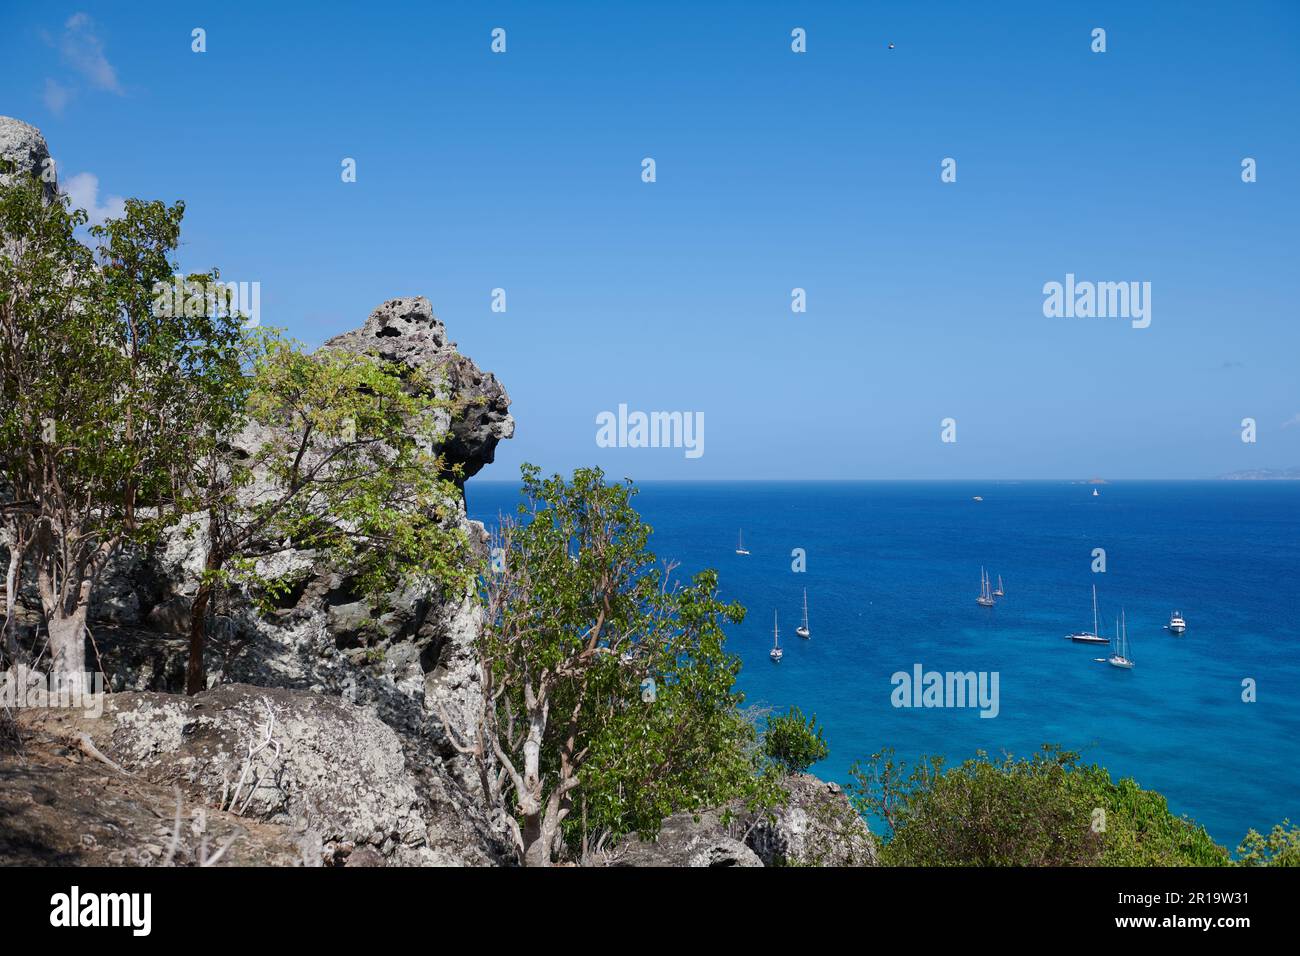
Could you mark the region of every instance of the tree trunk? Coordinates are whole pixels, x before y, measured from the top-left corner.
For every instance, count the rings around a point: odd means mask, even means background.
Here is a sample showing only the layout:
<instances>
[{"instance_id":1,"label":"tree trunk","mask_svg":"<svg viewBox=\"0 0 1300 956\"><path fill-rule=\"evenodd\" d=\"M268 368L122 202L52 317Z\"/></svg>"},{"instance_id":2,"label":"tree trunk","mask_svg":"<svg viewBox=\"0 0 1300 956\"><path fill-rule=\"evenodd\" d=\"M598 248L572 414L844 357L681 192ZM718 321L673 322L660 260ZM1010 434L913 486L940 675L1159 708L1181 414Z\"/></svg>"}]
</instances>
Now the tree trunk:
<instances>
[{"instance_id":1,"label":"tree trunk","mask_svg":"<svg viewBox=\"0 0 1300 956\"><path fill-rule=\"evenodd\" d=\"M552 851L555 834L554 829L545 822L542 813L525 817L523 832L525 846L524 863L525 867L547 867L551 865Z\"/></svg>"},{"instance_id":2,"label":"tree trunk","mask_svg":"<svg viewBox=\"0 0 1300 956\"><path fill-rule=\"evenodd\" d=\"M553 860L559 857L563 846L561 823L566 814L565 806L568 802L557 788L542 805L539 792L535 792L525 809L537 808L537 813L526 813L522 832L525 849L524 865L528 867L550 866Z\"/></svg>"},{"instance_id":3,"label":"tree trunk","mask_svg":"<svg viewBox=\"0 0 1300 956\"><path fill-rule=\"evenodd\" d=\"M46 620L52 664L51 677L59 682L60 686L74 693L82 693L86 688L86 662L85 643L87 609L83 602L71 613L66 613L60 608L46 614Z\"/></svg>"},{"instance_id":4,"label":"tree trunk","mask_svg":"<svg viewBox=\"0 0 1300 956\"><path fill-rule=\"evenodd\" d=\"M0 623L0 632L3 636L3 649L10 665L17 663L22 652L18 644L13 623L18 590L20 586L20 572L22 561L22 551L17 542L17 535L9 532L3 532L3 538L9 550L9 560L5 583L5 606L3 619Z\"/></svg>"},{"instance_id":5,"label":"tree trunk","mask_svg":"<svg viewBox=\"0 0 1300 956\"><path fill-rule=\"evenodd\" d=\"M206 639L206 619L213 588L210 580L205 576L201 581L192 604L190 619L190 643L186 674L186 694L192 696L204 690L206 686L204 659Z\"/></svg>"},{"instance_id":6,"label":"tree trunk","mask_svg":"<svg viewBox=\"0 0 1300 956\"><path fill-rule=\"evenodd\" d=\"M218 547L218 527L216 510L210 508L208 518L208 547L203 573L191 608L190 621L190 643L186 674L186 694L192 696L206 689L206 676L204 663L207 615L214 589L215 573L220 570L224 562L223 552Z\"/></svg>"}]
</instances>

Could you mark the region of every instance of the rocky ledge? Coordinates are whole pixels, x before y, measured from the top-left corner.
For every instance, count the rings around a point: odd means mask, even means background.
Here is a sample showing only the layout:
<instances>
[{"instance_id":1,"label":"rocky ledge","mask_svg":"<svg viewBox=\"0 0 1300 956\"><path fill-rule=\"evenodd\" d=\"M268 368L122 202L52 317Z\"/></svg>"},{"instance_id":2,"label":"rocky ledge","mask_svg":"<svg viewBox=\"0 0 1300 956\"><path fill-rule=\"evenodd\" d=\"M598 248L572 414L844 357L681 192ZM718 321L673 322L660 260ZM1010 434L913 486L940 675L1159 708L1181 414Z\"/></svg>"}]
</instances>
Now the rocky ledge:
<instances>
[{"instance_id":1,"label":"rocky ledge","mask_svg":"<svg viewBox=\"0 0 1300 956\"><path fill-rule=\"evenodd\" d=\"M808 774L794 774L782 780L783 800L771 811L751 812L738 804L697 814L679 813L667 818L657 839L652 841L630 840L600 856L597 865L650 867L871 866L878 864L874 838L839 786Z\"/></svg>"},{"instance_id":2,"label":"rocky ledge","mask_svg":"<svg viewBox=\"0 0 1300 956\"><path fill-rule=\"evenodd\" d=\"M284 865L504 865L512 856L484 812L443 773L436 758L412 762L397 733L365 708L310 692L225 684L193 697L148 693L107 694L103 715L95 718L73 709L19 711L23 751L0 756L0 860L6 864L151 865L166 862L203 862L227 843L225 862Z\"/></svg>"}]
</instances>

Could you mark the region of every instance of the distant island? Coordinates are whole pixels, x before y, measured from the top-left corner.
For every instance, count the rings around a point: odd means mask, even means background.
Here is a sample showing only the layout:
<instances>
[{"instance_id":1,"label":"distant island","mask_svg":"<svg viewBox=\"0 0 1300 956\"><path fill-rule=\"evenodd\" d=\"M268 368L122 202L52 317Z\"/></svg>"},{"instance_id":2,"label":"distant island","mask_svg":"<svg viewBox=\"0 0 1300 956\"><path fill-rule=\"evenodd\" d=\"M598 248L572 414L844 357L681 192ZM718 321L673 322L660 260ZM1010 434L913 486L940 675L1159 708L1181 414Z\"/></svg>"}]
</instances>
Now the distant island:
<instances>
[{"instance_id":1,"label":"distant island","mask_svg":"<svg viewBox=\"0 0 1300 956\"><path fill-rule=\"evenodd\" d=\"M1274 469L1270 468L1241 470L1218 476L1218 480L1300 480L1300 466L1281 469Z\"/></svg>"}]
</instances>

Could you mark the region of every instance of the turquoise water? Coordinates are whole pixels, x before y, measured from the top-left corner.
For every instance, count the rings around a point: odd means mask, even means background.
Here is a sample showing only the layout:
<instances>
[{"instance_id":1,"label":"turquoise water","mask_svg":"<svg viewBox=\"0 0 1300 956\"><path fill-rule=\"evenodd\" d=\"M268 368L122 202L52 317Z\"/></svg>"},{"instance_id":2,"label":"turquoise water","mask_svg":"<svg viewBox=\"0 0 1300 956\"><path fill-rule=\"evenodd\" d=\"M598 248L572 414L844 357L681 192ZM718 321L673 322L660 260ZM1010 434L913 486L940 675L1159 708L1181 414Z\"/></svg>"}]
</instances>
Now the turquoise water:
<instances>
[{"instance_id":1,"label":"turquoise water","mask_svg":"<svg viewBox=\"0 0 1300 956\"><path fill-rule=\"evenodd\" d=\"M890 745L907 761L931 752L959 761L979 750L1025 754L1045 742L1058 743L1168 796L1172 809L1200 821L1218 841L1234 849L1247 829L1300 818L1300 596L1300 482L1123 482L1102 486L1096 499L1088 485L1064 482L644 483L636 505L655 530L651 548L661 557L677 559L681 576L705 567L718 568L724 596L749 608L745 622L732 630L729 647L745 661L739 682L748 702L814 712L825 727L832 754L812 772L843 781L852 762ZM1000 712L989 720L972 708L894 708L890 675L919 663L927 670L998 672ZM1097 584L1104 636L1124 607L1135 668L1129 672L1093 661L1107 650L1063 640L1073 630L1092 629L1092 584ZM470 482L470 515L489 523L518 501L514 485ZM981 564L1003 579L1008 594L991 610L976 605ZM780 612L784 661L769 662L773 608ZM808 589L812 638L795 637L804 586ZM1185 612L1188 632L1175 638L1164 627L1174 607ZM807 551L807 572L791 571L794 548ZM1106 549L1106 573L1092 572L1094 547ZM1241 700L1246 677L1257 682L1257 702ZM733 554L741 526L750 557Z\"/></svg>"}]
</instances>

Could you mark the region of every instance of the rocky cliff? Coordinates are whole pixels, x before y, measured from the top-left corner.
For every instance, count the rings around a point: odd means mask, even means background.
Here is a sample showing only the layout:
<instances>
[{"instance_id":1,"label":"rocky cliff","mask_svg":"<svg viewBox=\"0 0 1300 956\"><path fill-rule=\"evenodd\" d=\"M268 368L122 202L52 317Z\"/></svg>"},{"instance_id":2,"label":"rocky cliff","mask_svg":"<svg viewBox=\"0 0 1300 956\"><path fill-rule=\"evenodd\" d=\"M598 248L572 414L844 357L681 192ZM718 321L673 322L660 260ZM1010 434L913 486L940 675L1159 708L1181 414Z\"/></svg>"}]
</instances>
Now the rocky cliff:
<instances>
[{"instance_id":1,"label":"rocky cliff","mask_svg":"<svg viewBox=\"0 0 1300 956\"><path fill-rule=\"evenodd\" d=\"M239 592L223 595L212 628L207 683L222 695L231 683L331 696L355 724L370 719L391 730L386 742L398 747L412 781L420 777L425 796L435 792L444 811L471 820L483 816L478 777L447 741L440 714L446 714L462 733L473 724L480 701L473 644L482 622L470 593L445 599L413 589L394 591L384 613L357 597L346 569L325 567L315 553L289 550L276 556L276 571L297 574L297 584L271 614L261 613ZM182 691L190 601L196 590L204 546L201 521L181 522L156 549L122 553L107 571L96 593L90 618L95 643L88 659L100 661L113 689L173 694ZM360 328L330 340L323 348L366 352L398 365L408 380L418 371L425 388L448 402L445 420L438 423L449 438L440 450L459 485L493 460L496 444L514 434L508 395L496 378L459 352L424 297L384 301ZM14 166L10 175L39 176L50 153L38 129L0 116L0 154ZM437 862L505 859L490 825L483 823L460 851L445 849ZM40 621L34 593L23 591L19 637L34 642ZM454 522L480 547L486 538L482 525L466 519L462 498L450 503ZM168 704L154 701L149 712L170 727L193 705L181 699ZM253 427L239 437L236 452L251 456L266 436ZM123 761L130 736L116 735L104 745ZM372 847L390 857L408 844L402 840ZM401 862L430 862L429 857L407 854ZM210 803L210 791L190 795ZM356 844L358 834L350 832L342 842ZM46 178L47 193L54 196L55 184ZM301 701L284 696L281 706ZM149 721L130 725L143 732ZM316 717L336 711L313 709Z\"/></svg>"}]
</instances>

